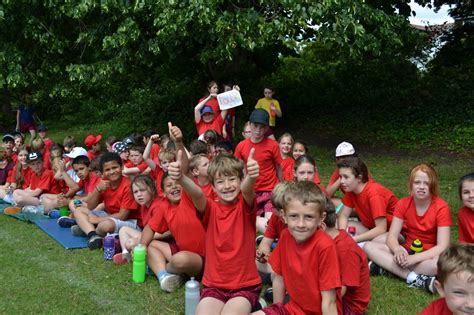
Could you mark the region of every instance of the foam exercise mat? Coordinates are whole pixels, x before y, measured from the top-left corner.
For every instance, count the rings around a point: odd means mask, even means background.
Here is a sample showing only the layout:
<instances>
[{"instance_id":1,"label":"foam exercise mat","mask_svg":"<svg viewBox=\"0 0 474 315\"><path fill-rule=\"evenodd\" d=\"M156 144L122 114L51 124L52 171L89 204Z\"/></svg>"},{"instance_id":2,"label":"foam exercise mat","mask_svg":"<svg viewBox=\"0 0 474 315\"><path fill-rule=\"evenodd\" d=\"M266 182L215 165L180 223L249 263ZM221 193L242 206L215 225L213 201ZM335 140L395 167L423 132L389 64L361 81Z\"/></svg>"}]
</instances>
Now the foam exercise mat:
<instances>
[{"instance_id":1,"label":"foam exercise mat","mask_svg":"<svg viewBox=\"0 0 474 315\"><path fill-rule=\"evenodd\" d=\"M62 245L64 248L68 249L83 248L87 247L87 238L79 236L72 236L70 228L64 228L58 225L55 219L40 219L33 222L37 225L37 226L52 238Z\"/></svg>"}]
</instances>

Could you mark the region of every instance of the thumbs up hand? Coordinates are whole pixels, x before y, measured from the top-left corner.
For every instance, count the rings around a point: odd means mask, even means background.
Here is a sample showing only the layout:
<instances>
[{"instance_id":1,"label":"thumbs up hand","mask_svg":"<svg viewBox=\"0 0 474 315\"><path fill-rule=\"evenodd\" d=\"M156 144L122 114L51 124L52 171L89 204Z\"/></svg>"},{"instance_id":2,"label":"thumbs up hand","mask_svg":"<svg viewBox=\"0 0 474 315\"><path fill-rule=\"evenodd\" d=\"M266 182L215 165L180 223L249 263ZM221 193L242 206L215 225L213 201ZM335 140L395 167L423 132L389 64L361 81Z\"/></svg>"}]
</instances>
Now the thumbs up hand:
<instances>
[{"instance_id":1,"label":"thumbs up hand","mask_svg":"<svg viewBox=\"0 0 474 315\"><path fill-rule=\"evenodd\" d=\"M168 173L170 178L174 180L178 180L181 179L182 175L182 154L183 154L182 150L178 150L176 158L176 161L171 163L170 164L168 168Z\"/></svg>"},{"instance_id":2,"label":"thumbs up hand","mask_svg":"<svg viewBox=\"0 0 474 315\"><path fill-rule=\"evenodd\" d=\"M179 127L175 126L173 126L171 122L168 122L169 134L173 142L177 143L181 143L183 140L183 136L182 132Z\"/></svg>"},{"instance_id":3,"label":"thumbs up hand","mask_svg":"<svg viewBox=\"0 0 474 315\"><path fill-rule=\"evenodd\" d=\"M259 175L259 166L256 160L254 160L255 148L252 148L250 151L247 161L247 173L250 178L256 179Z\"/></svg>"}]
</instances>

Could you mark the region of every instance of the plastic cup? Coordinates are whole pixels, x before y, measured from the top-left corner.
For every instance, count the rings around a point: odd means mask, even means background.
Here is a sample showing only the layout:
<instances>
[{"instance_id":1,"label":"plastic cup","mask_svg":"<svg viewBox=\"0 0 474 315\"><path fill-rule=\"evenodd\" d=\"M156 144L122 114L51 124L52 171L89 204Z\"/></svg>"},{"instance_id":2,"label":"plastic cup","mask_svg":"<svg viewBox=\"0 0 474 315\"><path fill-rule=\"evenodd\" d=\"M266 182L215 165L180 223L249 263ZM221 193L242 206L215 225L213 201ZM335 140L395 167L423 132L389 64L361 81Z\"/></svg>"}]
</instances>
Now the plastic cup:
<instances>
[{"instance_id":1,"label":"plastic cup","mask_svg":"<svg viewBox=\"0 0 474 315\"><path fill-rule=\"evenodd\" d=\"M67 216L69 215L69 211L68 206L63 206L59 208L61 218L63 216Z\"/></svg>"}]
</instances>

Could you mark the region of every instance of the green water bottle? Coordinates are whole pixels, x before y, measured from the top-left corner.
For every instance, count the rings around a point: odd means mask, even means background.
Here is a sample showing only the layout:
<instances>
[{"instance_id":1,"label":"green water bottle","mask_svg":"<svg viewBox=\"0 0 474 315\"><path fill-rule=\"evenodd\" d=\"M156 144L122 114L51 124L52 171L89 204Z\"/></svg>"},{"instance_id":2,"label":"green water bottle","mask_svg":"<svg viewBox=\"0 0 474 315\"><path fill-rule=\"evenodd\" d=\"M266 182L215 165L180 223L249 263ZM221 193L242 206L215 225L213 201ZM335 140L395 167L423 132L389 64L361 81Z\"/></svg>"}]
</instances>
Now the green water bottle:
<instances>
[{"instance_id":1,"label":"green water bottle","mask_svg":"<svg viewBox=\"0 0 474 315\"><path fill-rule=\"evenodd\" d=\"M133 261L132 278L133 282L138 283L142 283L145 281L146 263L146 248L142 244L138 244L134 249Z\"/></svg>"},{"instance_id":2,"label":"green water bottle","mask_svg":"<svg viewBox=\"0 0 474 315\"><path fill-rule=\"evenodd\" d=\"M412 243L410 247L410 253L408 254L414 254L421 253L423 250L423 246L422 242L418 239L415 239Z\"/></svg>"}]
</instances>

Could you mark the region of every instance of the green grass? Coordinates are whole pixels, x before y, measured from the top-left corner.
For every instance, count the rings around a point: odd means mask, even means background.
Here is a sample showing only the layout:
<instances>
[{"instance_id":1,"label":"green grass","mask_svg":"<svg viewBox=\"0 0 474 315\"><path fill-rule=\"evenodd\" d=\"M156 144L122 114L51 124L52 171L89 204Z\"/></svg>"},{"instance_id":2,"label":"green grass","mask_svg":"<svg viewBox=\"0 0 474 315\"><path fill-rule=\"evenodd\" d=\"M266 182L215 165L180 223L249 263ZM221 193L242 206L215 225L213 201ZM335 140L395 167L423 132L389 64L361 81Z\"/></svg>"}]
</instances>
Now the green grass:
<instances>
[{"instance_id":1,"label":"green grass","mask_svg":"<svg viewBox=\"0 0 474 315\"><path fill-rule=\"evenodd\" d=\"M3 289L0 298L0 313L46 313L50 314L65 313L129 313L182 314L184 310L184 288L170 294L162 293L155 278L149 276L144 284L134 284L131 280L131 265L117 266L103 260L101 251L77 250L65 250L35 226L0 215L0 277ZM460 204L457 195L457 181L460 176L472 170L473 161L452 157L423 156L419 158L413 157L389 157L366 153L360 155L366 162L375 179L392 190L399 198L407 195L406 183L409 169L414 165L420 162L434 163L440 175L441 185L441 197L450 204L455 222ZM408 289L402 280L392 277L372 277L371 282L372 297L367 314L416 314L437 297L416 289ZM124 127L114 128L113 123L89 126L73 126L69 123L57 123L49 127L51 131L50 136L58 142L67 134L72 134L82 141L87 133L102 133L105 138L114 133L122 135L127 133ZM326 184L335 166L333 150L313 149L313 155L316 159L323 184ZM453 226L452 231L453 240L457 240L457 226Z\"/></svg>"}]
</instances>

